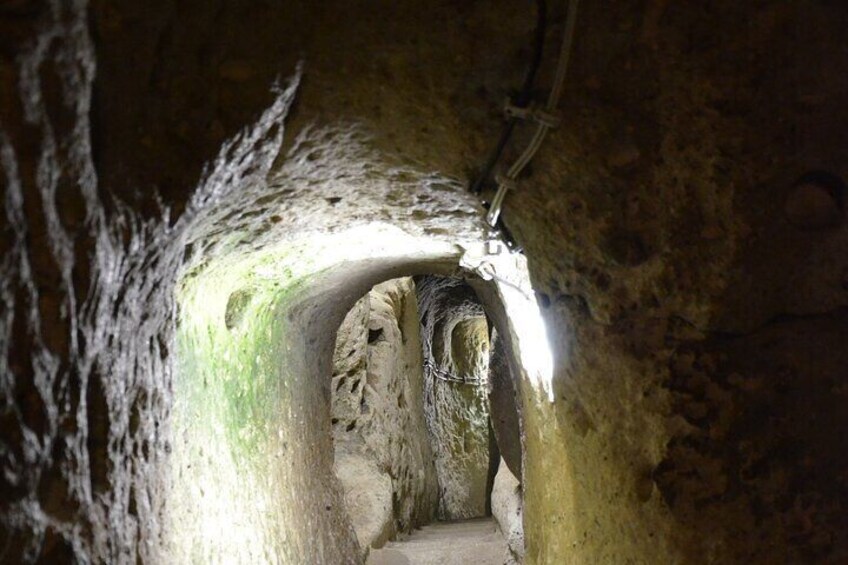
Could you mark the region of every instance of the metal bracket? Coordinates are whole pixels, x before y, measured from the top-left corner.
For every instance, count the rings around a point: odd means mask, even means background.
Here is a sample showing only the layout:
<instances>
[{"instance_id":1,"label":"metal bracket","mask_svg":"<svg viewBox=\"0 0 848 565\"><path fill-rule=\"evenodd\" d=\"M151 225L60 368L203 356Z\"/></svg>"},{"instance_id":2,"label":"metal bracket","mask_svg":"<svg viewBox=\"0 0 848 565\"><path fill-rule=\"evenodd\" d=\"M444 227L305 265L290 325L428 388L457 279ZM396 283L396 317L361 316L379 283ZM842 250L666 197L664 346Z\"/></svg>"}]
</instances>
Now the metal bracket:
<instances>
[{"instance_id":1,"label":"metal bracket","mask_svg":"<svg viewBox=\"0 0 848 565\"><path fill-rule=\"evenodd\" d=\"M550 128L555 128L559 126L561 122L561 117L559 113L551 112L532 104L530 106L522 108L515 105L508 99L505 104L504 111L506 117L511 119L532 120L543 126Z\"/></svg>"},{"instance_id":2,"label":"metal bracket","mask_svg":"<svg viewBox=\"0 0 848 565\"><path fill-rule=\"evenodd\" d=\"M504 245L502 242L495 240L488 240L485 245L487 255L498 256L505 252Z\"/></svg>"}]
</instances>

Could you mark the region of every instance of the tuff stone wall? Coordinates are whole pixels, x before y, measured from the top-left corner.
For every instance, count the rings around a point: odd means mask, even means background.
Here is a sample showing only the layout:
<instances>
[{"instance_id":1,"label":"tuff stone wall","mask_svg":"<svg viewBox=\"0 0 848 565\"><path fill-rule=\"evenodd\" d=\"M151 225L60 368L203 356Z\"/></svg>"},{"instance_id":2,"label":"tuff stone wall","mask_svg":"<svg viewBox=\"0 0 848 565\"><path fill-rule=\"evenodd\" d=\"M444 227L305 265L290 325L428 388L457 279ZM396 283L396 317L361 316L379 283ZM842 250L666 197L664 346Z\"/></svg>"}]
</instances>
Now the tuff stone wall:
<instances>
[{"instance_id":1,"label":"tuff stone wall","mask_svg":"<svg viewBox=\"0 0 848 565\"><path fill-rule=\"evenodd\" d=\"M522 563L525 553L523 521L523 494L519 480L515 477L502 458L493 484L492 497L492 514L505 538L513 560L518 563Z\"/></svg>"},{"instance_id":2,"label":"tuff stone wall","mask_svg":"<svg viewBox=\"0 0 848 565\"><path fill-rule=\"evenodd\" d=\"M521 425L518 412L519 400L516 393L519 383L517 379L512 373L507 355L505 344L506 337L493 330L492 334L489 365L488 394L492 427L499 453L514 477L522 477L522 463L523 451L521 435Z\"/></svg>"},{"instance_id":3,"label":"tuff stone wall","mask_svg":"<svg viewBox=\"0 0 848 565\"><path fill-rule=\"evenodd\" d=\"M333 361L332 396L332 420L335 455L335 471L344 487L348 513L363 548L379 547L397 533L408 532L433 520L438 506L438 483L424 413L422 352L415 287L411 277L384 282L376 286L351 309L339 328Z\"/></svg>"},{"instance_id":4,"label":"tuff stone wall","mask_svg":"<svg viewBox=\"0 0 848 565\"><path fill-rule=\"evenodd\" d=\"M810 170L825 169L845 178L847 112L835 102L848 93L848 60L839 37L848 13L834 2L701 3L697 5L657 1L583 4L564 112L570 121L541 151L520 196L506 202L505 221L526 250L555 343L557 404L527 429L544 429L545 438L528 434L526 510L529 558L540 563L565 557L574 562L810 562L846 559L846 517L837 510L846 496L844 434L848 421L829 404L844 397L844 379L825 366L842 356L831 350L824 365L809 353L813 343L827 343L845 323L846 222L835 195L826 206L841 219L810 230L793 221L797 180ZM817 432L824 413L832 433ZM550 490L537 492L530 485L543 480ZM549 446L563 446L555 456Z\"/></svg>"},{"instance_id":5,"label":"tuff stone wall","mask_svg":"<svg viewBox=\"0 0 848 565\"><path fill-rule=\"evenodd\" d=\"M489 441L488 369L489 347L488 328L482 307L471 288L459 279L439 277L420 277L417 282L425 371L424 402L428 428L433 448L440 489L439 519L451 520L484 516L488 507Z\"/></svg>"}]
</instances>

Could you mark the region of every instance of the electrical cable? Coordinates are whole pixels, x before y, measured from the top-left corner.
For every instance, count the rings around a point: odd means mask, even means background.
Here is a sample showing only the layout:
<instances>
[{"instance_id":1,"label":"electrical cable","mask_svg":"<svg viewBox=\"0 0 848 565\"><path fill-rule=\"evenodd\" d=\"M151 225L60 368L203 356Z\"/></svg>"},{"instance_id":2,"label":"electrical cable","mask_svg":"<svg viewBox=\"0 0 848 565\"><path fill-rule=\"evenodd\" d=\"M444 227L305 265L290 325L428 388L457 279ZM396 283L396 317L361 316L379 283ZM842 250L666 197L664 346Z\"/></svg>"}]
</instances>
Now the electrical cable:
<instances>
[{"instance_id":1,"label":"electrical cable","mask_svg":"<svg viewBox=\"0 0 848 565\"><path fill-rule=\"evenodd\" d=\"M545 38L547 27L547 9L546 0L536 0L537 19L534 34L533 54L525 76L523 84L521 89L514 99L514 106L525 109L530 104L536 76L540 67L543 56ZM493 170L500 158L512 134L518 118L513 116L505 122L497 144L487 160L481 172L476 178L471 187L471 192L478 194L482 191L483 186L490 178Z\"/></svg>"},{"instance_id":2,"label":"electrical cable","mask_svg":"<svg viewBox=\"0 0 848 565\"><path fill-rule=\"evenodd\" d=\"M449 372L438 368L431 362L427 361L424 365L431 373L434 377L446 382L479 387L487 384L487 380L480 378L468 378L456 376Z\"/></svg>"},{"instance_id":3,"label":"electrical cable","mask_svg":"<svg viewBox=\"0 0 848 565\"><path fill-rule=\"evenodd\" d=\"M515 185L517 178L539 149L549 129L554 125L549 119L538 119L538 126L530 142L524 151L509 169L505 177L499 180L499 188L490 206L487 216L488 223L492 226L496 225L500 214L500 210L507 192ZM554 79L544 111L547 116L554 116L562 93L574 35L579 0L570 0L568 6L567 20Z\"/></svg>"}]
</instances>

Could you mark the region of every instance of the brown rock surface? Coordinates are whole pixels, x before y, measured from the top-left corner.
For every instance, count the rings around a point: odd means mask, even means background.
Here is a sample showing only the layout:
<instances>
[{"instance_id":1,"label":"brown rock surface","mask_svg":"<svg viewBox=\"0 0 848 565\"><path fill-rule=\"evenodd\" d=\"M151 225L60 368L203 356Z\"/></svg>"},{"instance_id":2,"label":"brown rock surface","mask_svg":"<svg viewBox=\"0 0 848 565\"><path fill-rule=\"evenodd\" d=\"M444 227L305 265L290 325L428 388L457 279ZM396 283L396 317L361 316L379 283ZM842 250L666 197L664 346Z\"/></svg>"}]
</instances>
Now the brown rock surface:
<instances>
[{"instance_id":1,"label":"brown rock surface","mask_svg":"<svg viewBox=\"0 0 848 565\"><path fill-rule=\"evenodd\" d=\"M438 505L439 487L424 413L422 352L415 286L410 277L380 283L355 304L339 327L334 354L331 393L333 438L335 451L335 471L343 484L349 515L363 549L382 546L390 537L429 523L434 519Z\"/></svg>"}]
</instances>

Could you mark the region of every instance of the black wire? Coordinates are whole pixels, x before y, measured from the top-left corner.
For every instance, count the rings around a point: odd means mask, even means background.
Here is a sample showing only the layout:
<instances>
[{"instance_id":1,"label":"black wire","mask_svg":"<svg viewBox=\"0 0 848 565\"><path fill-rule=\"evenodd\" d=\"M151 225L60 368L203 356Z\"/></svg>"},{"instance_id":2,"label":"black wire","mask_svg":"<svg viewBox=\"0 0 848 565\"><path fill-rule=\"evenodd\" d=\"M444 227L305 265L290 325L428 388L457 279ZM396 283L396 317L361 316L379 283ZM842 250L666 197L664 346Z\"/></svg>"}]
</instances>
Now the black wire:
<instances>
[{"instance_id":1,"label":"black wire","mask_svg":"<svg viewBox=\"0 0 848 565\"><path fill-rule=\"evenodd\" d=\"M526 74L522 89L515 101L519 107L525 107L531 100L533 87L535 82L536 75L541 65L543 54L546 32L547 20L547 13L546 0L536 0L537 10L537 23L535 31L533 56L531 60L531 64Z\"/></svg>"},{"instance_id":2,"label":"black wire","mask_svg":"<svg viewBox=\"0 0 848 565\"><path fill-rule=\"evenodd\" d=\"M537 21L534 36L534 46L533 55L520 91L513 101L514 105L520 108L525 108L531 102L536 75L542 60L547 24L547 13L546 0L536 0L537 12ZM482 191L484 184L490 179L493 170L500 158L513 132L517 119L509 118L503 127L497 144L487 160L481 172L474 181L471 187L471 192L478 194Z\"/></svg>"}]
</instances>

